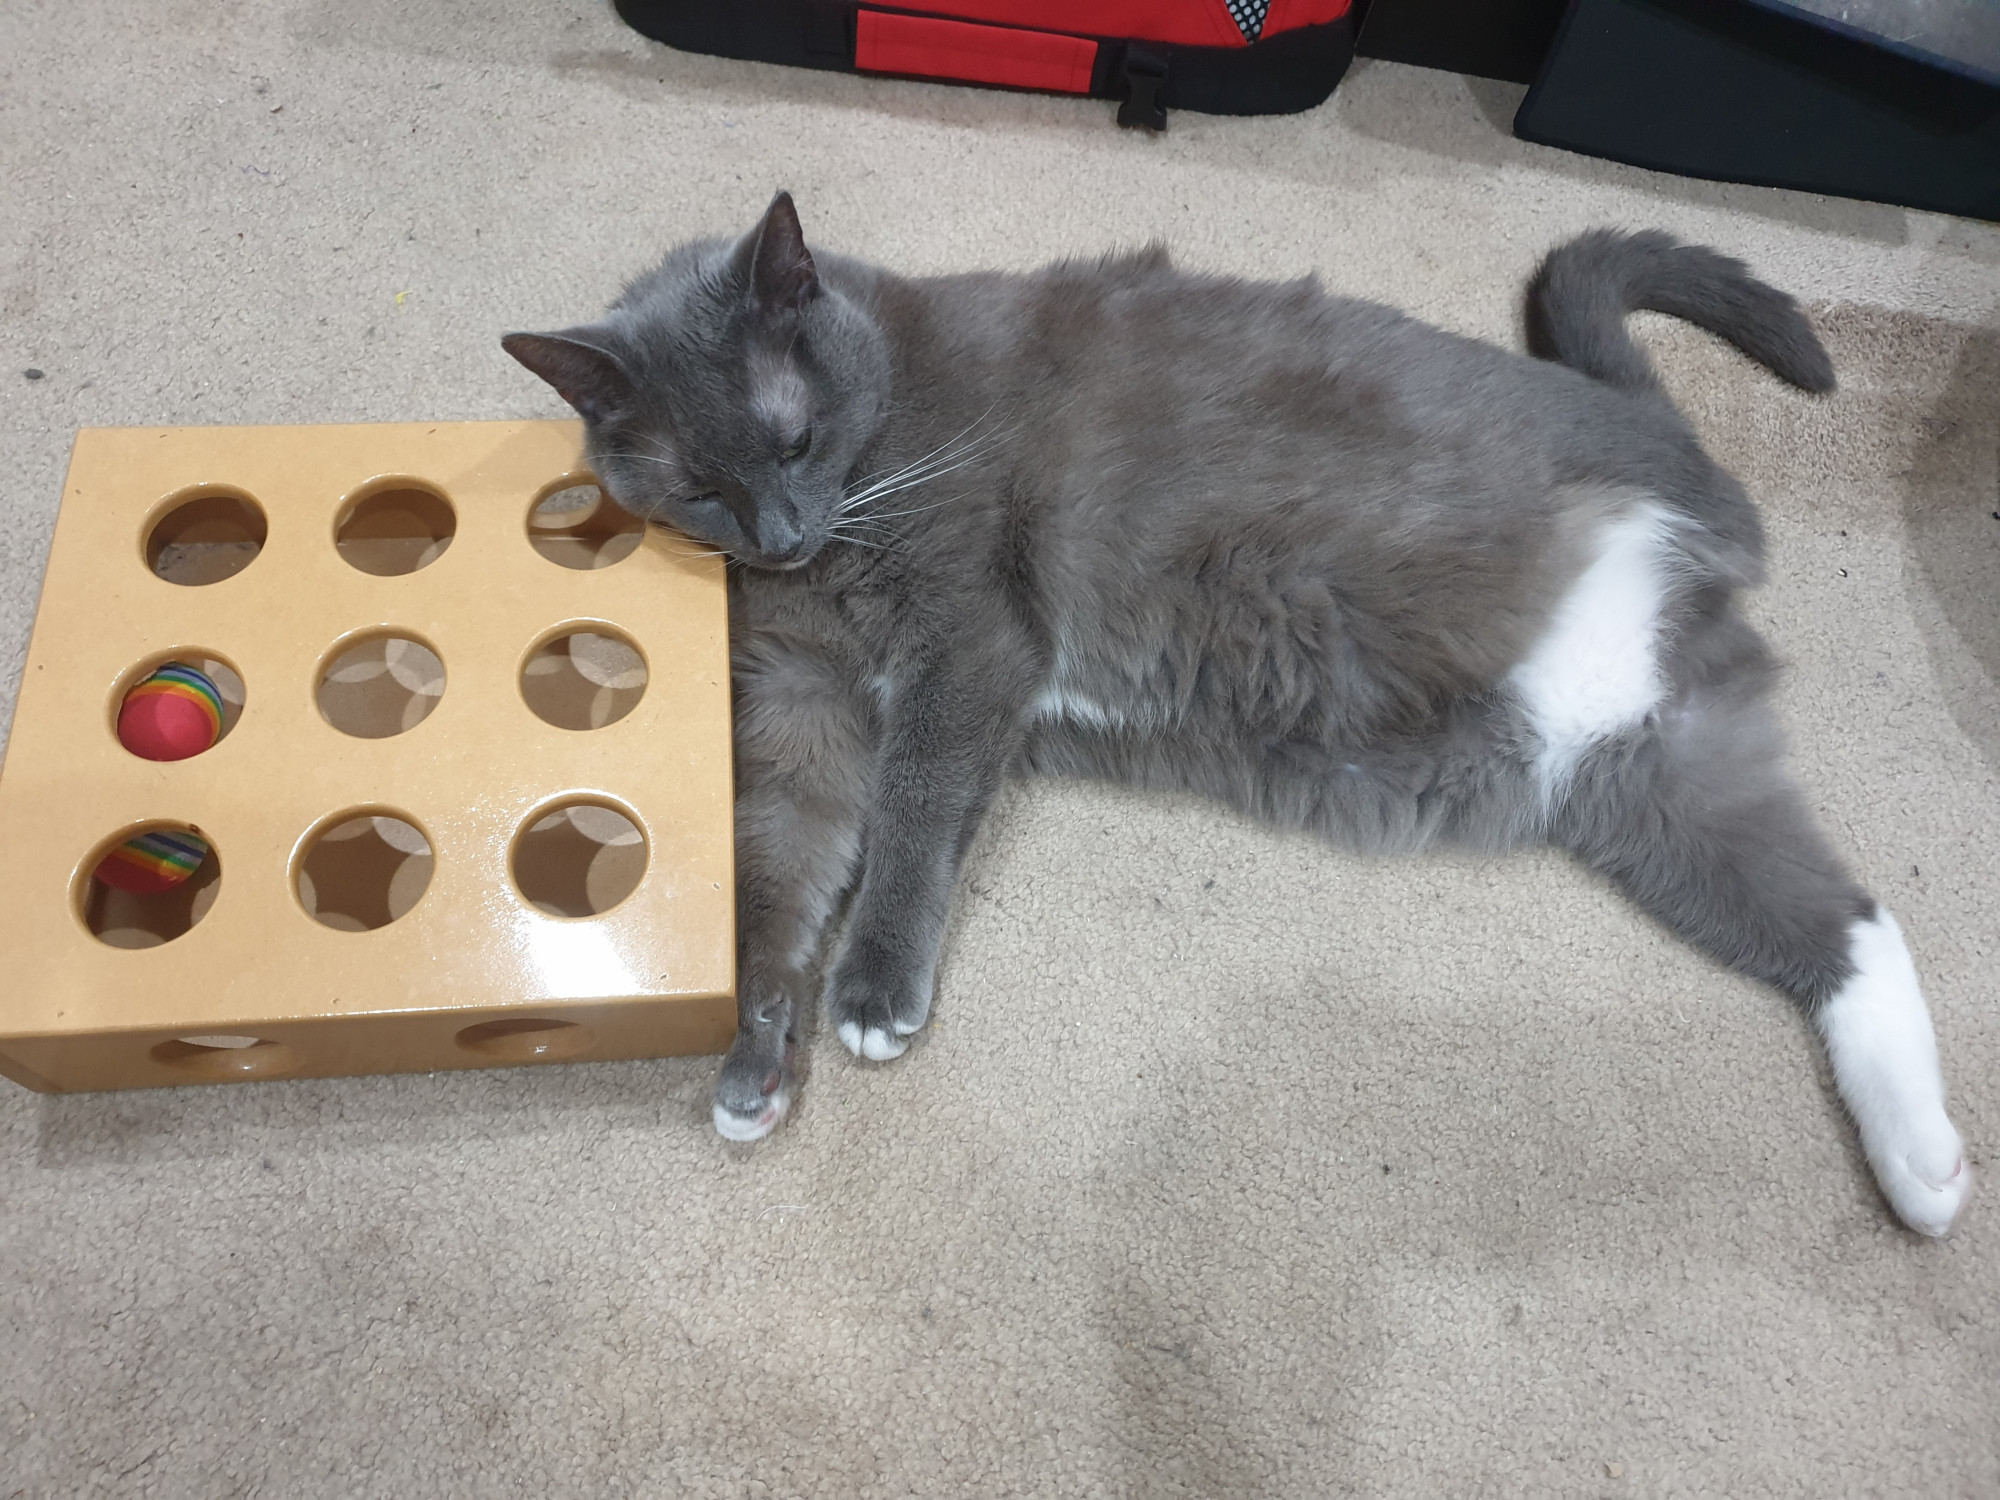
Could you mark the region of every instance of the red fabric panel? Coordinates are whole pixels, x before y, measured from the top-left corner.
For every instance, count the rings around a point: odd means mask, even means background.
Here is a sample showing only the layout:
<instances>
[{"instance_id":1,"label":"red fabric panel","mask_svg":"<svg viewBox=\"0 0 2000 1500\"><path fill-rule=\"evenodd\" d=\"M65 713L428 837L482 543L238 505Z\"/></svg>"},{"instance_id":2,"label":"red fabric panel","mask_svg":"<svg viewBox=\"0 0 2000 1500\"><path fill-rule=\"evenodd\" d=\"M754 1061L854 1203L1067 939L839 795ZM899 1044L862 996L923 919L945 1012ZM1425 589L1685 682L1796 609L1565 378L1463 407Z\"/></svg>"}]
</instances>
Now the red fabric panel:
<instances>
[{"instance_id":1,"label":"red fabric panel","mask_svg":"<svg viewBox=\"0 0 2000 1500\"><path fill-rule=\"evenodd\" d=\"M1247 45L1222 0L899 0L910 9L942 11L967 19L1053 32L1149 40L1190 45L1237 47Z\"/></svg>"},{"instance_id":2,"label":"red fabric panel","mask_svg":"<svg viewBox=\"0 0 2000 1500\"><path fill-rule=\"evenodd\" d=\"M865 10L857 14L856 65L858 69L1085 94L1089 91L1098 43L1084 38Z\"/></svg>"},{"instance_id":3,"label":"red fabric panel","mask_svg":"<svg viewBox=\"0 0 2000 1500\"><path fill-rule=\"evenodd\" d=\"M1272 0L1261 34L1267 38L1284 31L1310 25L1327 23L1347 14L1352 5L1352 0Z\"/></svg>"},{"instance_id":4,"label":"red fabric panel","mask_svg":"<svg viewBox=\"0 0 2000 1500\"><path fill-rule=\"evenodd\" d=\"M912 9L950 12L954 17L1045 31L1212 47L1241 47L1247 45L1223 0L900 0ZM1267 38L1298 27L1329 22L1348 13L1354 0L1272 0L1261 35Z\"/></svg>"}]
</instances>

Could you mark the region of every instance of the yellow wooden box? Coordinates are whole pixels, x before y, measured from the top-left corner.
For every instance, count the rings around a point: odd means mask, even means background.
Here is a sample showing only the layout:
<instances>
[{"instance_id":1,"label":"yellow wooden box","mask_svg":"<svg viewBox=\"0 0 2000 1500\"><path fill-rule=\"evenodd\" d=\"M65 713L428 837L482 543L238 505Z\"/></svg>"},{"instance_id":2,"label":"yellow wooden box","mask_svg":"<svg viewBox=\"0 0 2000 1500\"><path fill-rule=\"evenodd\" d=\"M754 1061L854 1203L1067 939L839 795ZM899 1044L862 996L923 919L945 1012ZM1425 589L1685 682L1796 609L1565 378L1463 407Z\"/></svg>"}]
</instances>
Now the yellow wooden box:
<instances>
[{"instance_id":1,"label":"yellow wooden box","mask_svg":"<svg viewBox=\"0 0 2000 1500\"><path fill-rule=\"evenodd\" d=\"M722 559L679 536L640 528L591 489L575 422L82 431L76 442L1 777L0 1073L35 1090L67 1091L722 1051L734 1032L733 836L726 605ZM210 672L227 700L224 737L201 754L172 762L141 758L119 742L119 713L128 690L168 660ZM192 878L158 896L116 892L94 875L106 853L146 830L196 835L212 849Z\"/></svg>"}]
</instances>

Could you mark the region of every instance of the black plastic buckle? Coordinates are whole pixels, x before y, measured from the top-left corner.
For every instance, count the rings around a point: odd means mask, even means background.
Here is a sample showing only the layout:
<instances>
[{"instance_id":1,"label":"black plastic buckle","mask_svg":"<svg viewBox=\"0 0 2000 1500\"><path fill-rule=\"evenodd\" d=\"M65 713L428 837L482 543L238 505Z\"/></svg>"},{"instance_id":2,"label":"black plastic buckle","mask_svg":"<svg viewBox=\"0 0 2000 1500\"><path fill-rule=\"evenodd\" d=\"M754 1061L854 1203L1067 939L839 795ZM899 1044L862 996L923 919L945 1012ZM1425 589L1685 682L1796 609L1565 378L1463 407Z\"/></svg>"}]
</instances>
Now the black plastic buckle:
<instances>
[{"instance_id":1,"label":"black plastic buckle","mask_svg":"<svg viewBox=\"0 0 2000 1500\"><path fill-rule=\"evenodd\" d=\"M1125 91L1117 115L1117 124L1122 127L1163 131L1167 124L1166 110L1157 100L1166 80L1168 61L1167 55L1134 43L1126 48L1120 71Z\"/></svg>"}]
</instances>

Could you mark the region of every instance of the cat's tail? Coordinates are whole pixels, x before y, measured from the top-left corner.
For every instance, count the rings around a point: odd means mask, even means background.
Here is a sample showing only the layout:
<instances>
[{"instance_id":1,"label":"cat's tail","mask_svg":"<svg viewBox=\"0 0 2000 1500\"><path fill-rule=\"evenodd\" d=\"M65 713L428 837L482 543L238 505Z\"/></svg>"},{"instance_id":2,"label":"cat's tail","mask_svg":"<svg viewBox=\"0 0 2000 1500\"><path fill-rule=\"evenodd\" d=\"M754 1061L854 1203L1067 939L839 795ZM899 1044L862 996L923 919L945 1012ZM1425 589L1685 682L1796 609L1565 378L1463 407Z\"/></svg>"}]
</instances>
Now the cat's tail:
<instances>
[{"instance_id":1,"label":"cat's tail","mask_svg":"<svg viewBox=\"0 0 2000 1500\"><path fill-rule=\"evenodd\" d=\"M1531 281L1527 301L1528 344L1533 355L1561 362L1607 384L1630 390L1658 389L1653 363L1626 330L1626 316L1633 310L1651 310L1681 318L1717 335L1795 386L1814 392L1830 392L1836 384L1831 360L1793 298L1752 276L1742 262L1706 248L1684 244L1659 230L1630 233L1601 229L1588 232L1551 251Z\"/></svg>"}]
</instances>

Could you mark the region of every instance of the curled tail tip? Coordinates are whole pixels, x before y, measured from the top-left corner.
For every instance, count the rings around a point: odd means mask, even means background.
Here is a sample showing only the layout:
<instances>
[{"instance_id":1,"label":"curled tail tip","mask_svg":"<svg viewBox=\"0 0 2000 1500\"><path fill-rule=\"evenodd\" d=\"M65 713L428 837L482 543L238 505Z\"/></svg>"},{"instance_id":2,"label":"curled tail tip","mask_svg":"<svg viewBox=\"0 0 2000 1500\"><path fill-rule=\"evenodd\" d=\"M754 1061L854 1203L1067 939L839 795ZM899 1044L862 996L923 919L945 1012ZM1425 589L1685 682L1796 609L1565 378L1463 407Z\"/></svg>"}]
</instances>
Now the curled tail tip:
<instances>
[{"instance_id":1,"label":"curled tail tip","mask_svg":"<svg viewBox=\"0 0 2000 1500\"><path fill-rule=\"evenodd\" d=\"M1812 336L1809 346L1801 350L1796 368L1777 372L1791 383L1808 392L1820 395L1830 395L1838 389L1837 377L1830 355L1816 336Z\"/></svg>"},{"instance_id":2,"label":"curled tail tip","mask_svg":"<svg viewBox=\"0 0 2000 1500\"><path fill-rule=\"evenodd\" d=\"M1831 357L1798 303L1789 295L1746 277L1745 285L1761 296L1753 300L1758 304L1744 310L1744 322L1734 328L1705 322L1701 325L1724 338L1790 384L1808 393L1826 395L1837 389L1837 378Z\"/></svg>"},{"instance_id":3,"label":"curled tail tip","mask_svg":"<svg viewBox=\"0 0 2000 1500\"><path fill-rule=\"evenodd\" d=\"M1791 384L1822 395L1837 386L1831 359L1795 299L1754 276L1743 262L1714 250L1682 242L1664 231L1598 228L1579 235L1549 252L1530 282L1528 301L1529 348L1539 357L1559 360L1603 382L1628 389L1653 389L1658 385L1650 362L1623 325L1629 311L1644 309L1672 315L1714 333Z\"/></svg>"}]
</instances>

